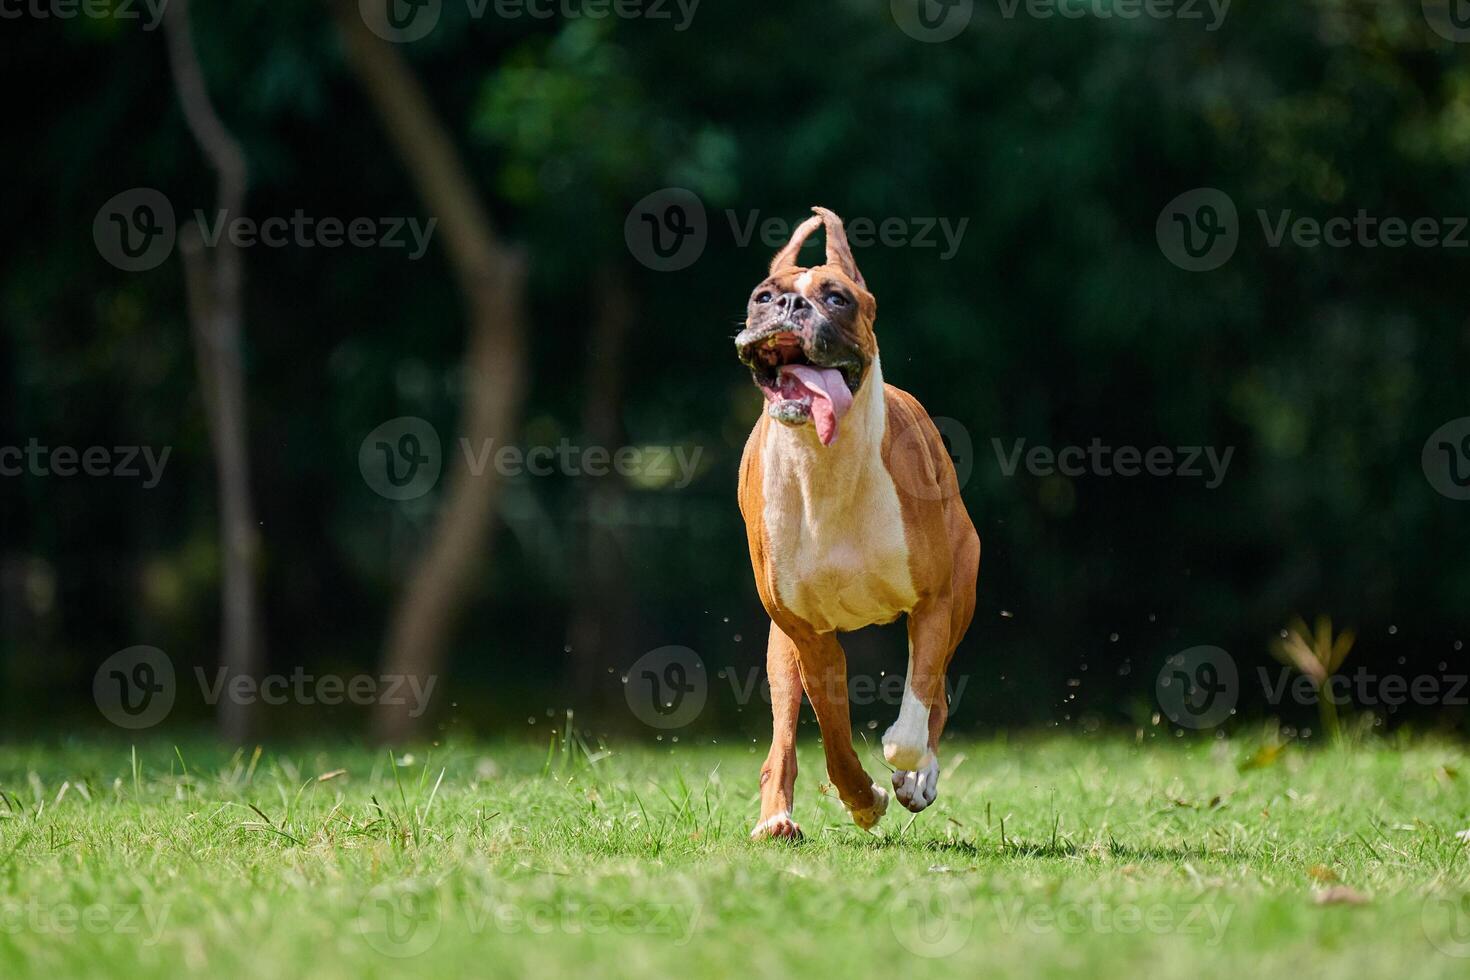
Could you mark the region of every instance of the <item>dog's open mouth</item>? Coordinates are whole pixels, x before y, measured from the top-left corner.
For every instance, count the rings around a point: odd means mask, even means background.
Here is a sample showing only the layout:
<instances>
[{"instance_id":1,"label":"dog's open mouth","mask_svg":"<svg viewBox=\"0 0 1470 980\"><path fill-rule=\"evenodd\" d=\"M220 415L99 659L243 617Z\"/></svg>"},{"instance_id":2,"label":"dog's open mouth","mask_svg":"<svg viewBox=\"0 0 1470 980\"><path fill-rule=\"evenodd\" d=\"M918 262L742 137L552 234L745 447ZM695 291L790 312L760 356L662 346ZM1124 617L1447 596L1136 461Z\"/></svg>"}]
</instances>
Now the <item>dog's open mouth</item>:
<instances>
[{"instance_id":1,"label":"dog's open mouth","mask_svg":"<svg viewBox=\"0 0 1470 980\"><path fill-rule=\"evenodd\" d=\"M840 420L852 405L854 391L860 380L857 364L825 365L812 362L795 332L778 331L745 345L740 351L741 359L751 368L754 379L766 400L768 415L787 425L797 426L812 422L823 445L831 445L837 437Z\"/></svg>"}]
</instances>

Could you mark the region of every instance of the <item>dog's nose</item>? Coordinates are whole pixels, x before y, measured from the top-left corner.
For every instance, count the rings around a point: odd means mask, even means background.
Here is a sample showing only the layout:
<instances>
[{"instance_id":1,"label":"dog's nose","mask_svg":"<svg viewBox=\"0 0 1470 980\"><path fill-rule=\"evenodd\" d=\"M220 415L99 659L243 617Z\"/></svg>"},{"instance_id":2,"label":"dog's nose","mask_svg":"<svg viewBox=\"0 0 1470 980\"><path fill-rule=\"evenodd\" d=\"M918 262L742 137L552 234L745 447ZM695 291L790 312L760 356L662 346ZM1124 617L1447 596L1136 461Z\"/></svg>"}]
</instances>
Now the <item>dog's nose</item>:
<instances>
[{"instance_id":1,"label":"dog's nose","mask_svg":"<svg viewBox=\"0 0 1470 980\"><path fill-rule=\"evenodd\" d=\"M782 295L775 301L779 311L786 316L791 317L803 311L810 309L810 303L805 297L798 293L788 292Z\"/></svg>"}]
</instances>

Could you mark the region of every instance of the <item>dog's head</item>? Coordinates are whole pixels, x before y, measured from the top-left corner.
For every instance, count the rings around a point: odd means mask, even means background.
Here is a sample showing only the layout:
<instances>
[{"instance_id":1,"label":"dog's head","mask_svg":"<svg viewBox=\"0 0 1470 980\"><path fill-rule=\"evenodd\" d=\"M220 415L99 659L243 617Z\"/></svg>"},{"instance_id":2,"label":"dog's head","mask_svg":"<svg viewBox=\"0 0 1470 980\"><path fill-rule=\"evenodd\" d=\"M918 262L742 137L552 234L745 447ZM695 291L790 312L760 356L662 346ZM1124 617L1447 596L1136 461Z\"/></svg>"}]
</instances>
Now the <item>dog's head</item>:
<instances>
[{"instance_id":1,"label":"dog's head","mask_svg":"<svg viewBox=\"0 0 1470 980\"><path fill-rule=\"evenodd\" d=\"M789 426L815 424L822 444L829 445L836 439L838 423L864 385L878 352L873 326L877 305L854 261L840 217L829 210L815 206L815 214L800 225L772 261L768 276L751 292L745 328L735 338L737 350L766 399L768 415ZM803 243L819 225L825 227L826 263L808 268L796 264Z\"/></svg>"}]
</instances>

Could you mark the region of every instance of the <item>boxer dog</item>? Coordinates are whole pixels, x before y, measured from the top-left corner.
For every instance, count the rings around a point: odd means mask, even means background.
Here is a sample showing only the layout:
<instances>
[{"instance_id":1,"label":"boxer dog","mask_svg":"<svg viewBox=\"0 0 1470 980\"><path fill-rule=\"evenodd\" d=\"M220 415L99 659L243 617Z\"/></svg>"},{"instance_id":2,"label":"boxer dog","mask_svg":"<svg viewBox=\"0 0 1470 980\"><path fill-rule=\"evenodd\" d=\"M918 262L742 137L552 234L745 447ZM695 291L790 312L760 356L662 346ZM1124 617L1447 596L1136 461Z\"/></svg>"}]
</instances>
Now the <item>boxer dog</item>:
<instances>
[{"instance_id":1,"label":"boxer dog","mask_svg":"<svg viewBox=\"0 0 1470 980\"><path fill-rule=\"evenodd\" d=\"M895 796L912 812L925 810L937 796L939 738L947 719L945 670L974 613L980 541L960 498L955 469L935 425L914 397L884 382L874 330L876 303L855 263L839 216L818 206L773 259L767 276L750 295L745 328L734 338L738 353L765 399L765 410L750 435L740 464L739 497L757 589L771 621L766 664L773 712L773 740L760 777L761 811L752 838L799 838L802 832L792 818L798 714L804 689L821 728L830 780L859 828L871 829L888 808L888 792L870 780L852 746L845 658L836 634L907 617L909 656L900 712L882 739ZM819 225L825 228L826 263L808 268L797 264L801 246Z\"/></svg>"}]
</instances>

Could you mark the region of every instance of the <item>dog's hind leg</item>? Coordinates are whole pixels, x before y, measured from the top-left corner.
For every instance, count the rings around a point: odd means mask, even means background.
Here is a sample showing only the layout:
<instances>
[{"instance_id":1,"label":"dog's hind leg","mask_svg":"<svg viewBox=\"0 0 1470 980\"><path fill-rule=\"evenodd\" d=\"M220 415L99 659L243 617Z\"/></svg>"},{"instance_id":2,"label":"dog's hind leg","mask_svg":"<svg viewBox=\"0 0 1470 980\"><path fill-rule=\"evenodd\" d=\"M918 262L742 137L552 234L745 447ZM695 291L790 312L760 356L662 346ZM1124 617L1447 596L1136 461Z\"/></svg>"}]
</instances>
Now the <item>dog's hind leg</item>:
<instances>
[{"instance_id":1,"label":"dog's hind leg","mask_svg":"<svg viewBox=\"0 0 1470 980\"><path fill-rule=\"evenodd\" d=\"M797 770L795 740L802 694L802 687L795 644L772 622L768 642L766 672L771 694L773 725L772 743L760 777L761 808L760 821L750 834L754 839L773 838L799 839L802 831L792 818L794 787Z\"/></svg>"}]
</instances>

